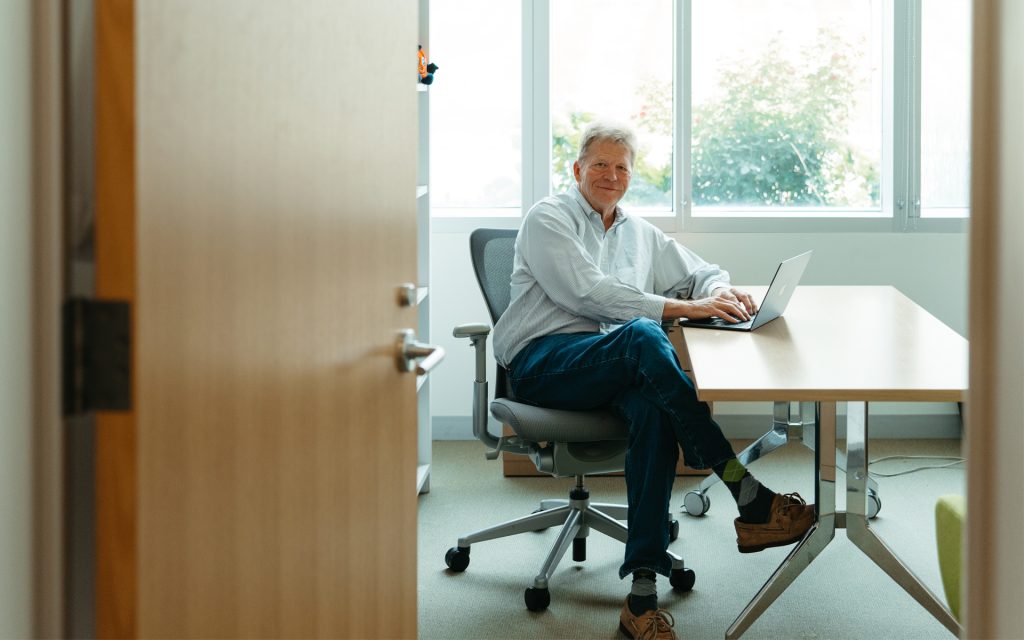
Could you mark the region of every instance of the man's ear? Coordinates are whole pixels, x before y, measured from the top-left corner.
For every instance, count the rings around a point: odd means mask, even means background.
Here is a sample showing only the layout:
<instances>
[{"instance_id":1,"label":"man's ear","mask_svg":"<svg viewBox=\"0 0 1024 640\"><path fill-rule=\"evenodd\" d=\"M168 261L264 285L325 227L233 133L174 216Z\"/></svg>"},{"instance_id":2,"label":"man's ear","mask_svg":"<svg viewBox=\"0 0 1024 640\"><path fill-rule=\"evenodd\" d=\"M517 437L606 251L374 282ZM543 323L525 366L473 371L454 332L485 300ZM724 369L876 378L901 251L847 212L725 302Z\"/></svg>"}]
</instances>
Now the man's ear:
<instances>
[{"instance_id":1,"label":"man's ear","mask_svg":"<svg viewBox=\"0 0 1024 640\"><path fill-rule=\"evenodd\" d=\"M573 172L575 179L578 184L580 183L581 173L581 167L579 161L575 161L573 167Z\"/></svg>"}]
</instances>

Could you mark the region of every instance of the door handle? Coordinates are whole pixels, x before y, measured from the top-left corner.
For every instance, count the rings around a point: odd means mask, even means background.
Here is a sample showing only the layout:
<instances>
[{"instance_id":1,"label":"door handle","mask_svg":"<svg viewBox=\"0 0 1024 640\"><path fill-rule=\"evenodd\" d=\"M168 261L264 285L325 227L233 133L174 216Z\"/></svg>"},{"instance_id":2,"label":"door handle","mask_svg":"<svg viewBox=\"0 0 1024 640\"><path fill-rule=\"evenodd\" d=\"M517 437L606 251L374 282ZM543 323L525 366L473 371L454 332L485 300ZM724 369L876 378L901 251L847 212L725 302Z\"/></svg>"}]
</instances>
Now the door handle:
<instances>
[{"instance_id":1,"label":"door handle","mask_svg":"<svg viewBox=\"0 0 1024 640\"><path fill-rule=\"evenodd\" d=\"M396 362L400 372L416 372L419 376L430 372L445 356L445 351L441 346L426 344L416 340L414 331L410 329L405 329L400 331L396 340Z\"/></svg>"}]
</instances>

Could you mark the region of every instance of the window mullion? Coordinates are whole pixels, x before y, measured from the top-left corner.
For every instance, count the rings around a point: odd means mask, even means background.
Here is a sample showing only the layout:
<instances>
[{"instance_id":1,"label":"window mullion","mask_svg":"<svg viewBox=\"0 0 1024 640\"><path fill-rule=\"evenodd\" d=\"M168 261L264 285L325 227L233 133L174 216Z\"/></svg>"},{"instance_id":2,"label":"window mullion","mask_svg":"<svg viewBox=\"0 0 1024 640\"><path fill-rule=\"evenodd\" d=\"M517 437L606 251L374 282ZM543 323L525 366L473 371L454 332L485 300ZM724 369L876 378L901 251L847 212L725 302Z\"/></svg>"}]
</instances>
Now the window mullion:
<instances>
[{"instance_id":1,"label":"window mullion","mask_svg":"<svg viewBox=\"0 0 1024 640\"><path fill-rule=\"evenodd\" d=\"M521 55L522 61L521 78L522 92L521 127L521 172L522 176L521 189L521 216L526 213L534 200L533 187L533 176L529 172L533 162L532 133L534 125L533 117L534 49L534 0L522 0L521 5L522 16L521 21L522 37Z\"/></svg>"},{"instance_id":2,"label":"window mullion","mask_svg":"<svg viewBox=\"0 0 1024 640\"><path fill-rule=\"evenodd\" d=\"M918 41L914 34L919 25L915 18L915 7L919 5L919 0L894 0L893 31L891 39L893 43L893 72L889 84L893 93L892 151L893 155L893 207L894 229L905 231L912 229L918 168L917 157L918 149L916 128L918 123L919 104L915 68L919 68Z\"/></svg>"},{"instance_id":3,"label":"window mullion","mask_svg":"<svg viewBox=\"0 0 1024 640\"><path fill-rule=\"evenodd\" d=\"M674 59L673 63L675 135L674 146L674 203L677 225L680 230L686 230L690 221L692 201L691 164L691 0L675 0L674 7Z\"/></svg>"},{"instance_id":4,"label":"window mullion","mask_svg":"<svg viewBox=\"0 0 1024 640\"><path fill-rule=\"evenodd\" d=\"M922 32L922 0L909 0L910 15L908 32L911 42L909 43L910 59L908 84L911 98L909 102L908 163L908 230L916 228L921 219L921 116Z\"/></svg>"},{"instance_id":5,"label":"window mullion","mask_svg":"<svg viewBox=\"0 0 1024 640\"><path fill-rule=\"evenodd\" d=\"M534 203L550 193L551 171L550 72L550 0L523 0L523 175L523 197L522 210L523 216Z\"/></svg>"}]
</instances>

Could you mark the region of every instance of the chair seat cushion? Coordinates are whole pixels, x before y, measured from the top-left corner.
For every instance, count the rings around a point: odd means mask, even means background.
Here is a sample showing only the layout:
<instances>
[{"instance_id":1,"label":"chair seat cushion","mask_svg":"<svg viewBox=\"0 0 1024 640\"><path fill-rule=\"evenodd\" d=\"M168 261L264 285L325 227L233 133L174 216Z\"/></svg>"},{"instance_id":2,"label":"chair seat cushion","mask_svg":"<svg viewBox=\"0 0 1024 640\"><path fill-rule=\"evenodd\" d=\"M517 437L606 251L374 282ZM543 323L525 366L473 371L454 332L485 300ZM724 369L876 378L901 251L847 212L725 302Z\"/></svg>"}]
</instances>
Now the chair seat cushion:
<instances>
[{"instance_id":1,"label":"chair seat cushion","mask_svg":"<svg viewBox=\"0 0 1024 640\"><path fill-rule=\"evenodd\" d=\"M940 571L949 609L956 619L960 621L960 587L962 567L961 551L963 530L966 516L966 499L960 495L945 495L938 499L935 509L937 546Z\"/></svg>"},{"instance_id":2,"label":"chair seat cushion","mask_svg":"<svg viewBox=\"0 0 1024 640\"><path fill-rule=\"evenodd\" d=\"M609 411L602 410L592 411L569 411L543 408L502 398L493 401L490 406L491 412L496 419L509 426L521 437L527 440L537 442L591 442L611 440L626 440L628 435L628 425Z\"/></svg>"}]
</instances>

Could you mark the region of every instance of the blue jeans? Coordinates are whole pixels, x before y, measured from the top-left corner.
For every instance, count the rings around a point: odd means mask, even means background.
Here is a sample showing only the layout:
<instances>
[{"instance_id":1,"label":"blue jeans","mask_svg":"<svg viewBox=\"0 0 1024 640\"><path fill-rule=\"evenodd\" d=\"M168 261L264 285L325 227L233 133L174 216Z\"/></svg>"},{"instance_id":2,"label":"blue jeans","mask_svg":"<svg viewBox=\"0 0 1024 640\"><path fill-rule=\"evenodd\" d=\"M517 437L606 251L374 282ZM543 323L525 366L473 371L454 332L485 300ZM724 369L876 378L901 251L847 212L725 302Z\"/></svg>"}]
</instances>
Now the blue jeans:
<instances>
[{"instance_id":1,"label":"blue jeans","mask_svg":"<svg viewBox=\"0 0 1024 640\"><path fill-rule=\"evenodd\" d=\"M703 469L721 464L736 456L717 423L712 419L708 405L697 399L695 388L679 364L674 347L657 321L637 318L607 334L593 333L558 334L537 338L520 351L508 367L510 385L518 401L556 409L577 410L608 408L623 418L629 425L625 470L628 506L628 537L620 579L641 568L669 576L672 562L666 553L669 542L667 516L680 445L688 466Z\"/></svg>"}]
</instances>

